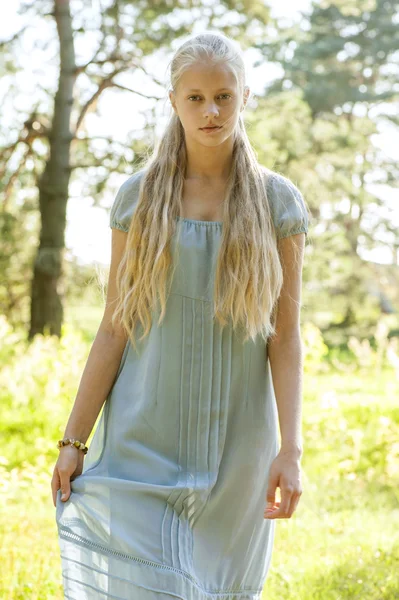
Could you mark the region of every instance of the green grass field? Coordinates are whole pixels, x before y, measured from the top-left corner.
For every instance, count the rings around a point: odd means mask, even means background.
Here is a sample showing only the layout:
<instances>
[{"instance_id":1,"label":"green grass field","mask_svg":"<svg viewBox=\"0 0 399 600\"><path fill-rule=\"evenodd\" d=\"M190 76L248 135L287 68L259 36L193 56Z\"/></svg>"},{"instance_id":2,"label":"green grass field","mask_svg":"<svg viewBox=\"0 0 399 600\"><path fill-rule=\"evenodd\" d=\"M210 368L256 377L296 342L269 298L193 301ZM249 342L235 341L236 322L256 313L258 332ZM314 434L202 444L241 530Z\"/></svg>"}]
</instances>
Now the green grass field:
<instances>
[{"instance_id":1,"label":"green grass field","mask_svg":"<svg viewBox=\"0 0 399 600\"><path fill-rule=\"evenodd\" d=\"M369 369L348 373L333 371L319 372L306 368L304 386L303 426L304 452L302 460L304 492L292 519L278 520L272 564L264 587L264 600L393 600L399 598L399 443L397 432L399 423L399 381L393 370L379 371ZM57 600L62 598L61 573L54 507L52 503L50 481L57 454L56 441L62 435L89 349L86 332L82 335L68 324L60 344L55 338L37 338L29 348L0 320L2 343L0 351L0 479L1 491L0 526L0 599L5 600Z\"/></svg>"}]
</instances>

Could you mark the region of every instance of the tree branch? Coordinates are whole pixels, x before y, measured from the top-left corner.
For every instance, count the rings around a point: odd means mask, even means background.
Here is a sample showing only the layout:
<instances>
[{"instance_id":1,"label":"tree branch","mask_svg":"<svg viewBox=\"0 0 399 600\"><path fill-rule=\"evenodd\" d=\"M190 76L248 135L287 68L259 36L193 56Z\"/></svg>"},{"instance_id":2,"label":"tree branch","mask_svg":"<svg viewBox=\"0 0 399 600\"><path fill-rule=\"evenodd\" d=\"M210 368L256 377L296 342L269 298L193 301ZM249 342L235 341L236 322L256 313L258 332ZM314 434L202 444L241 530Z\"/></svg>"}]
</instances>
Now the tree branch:
<instances>
[{"instance_id":1,"label":"tree branch","mask_svg":"<svg viewBox=\"0 0 399 600\"><path fill-rule=\"evenodd\" d=\"M6 47L10 44L11 44L17 39L25 32L28 27L28 25L25 25L22 29L17 32L9 39L0 41L0 49L2 49Z\"/></svg>"},{"instance_id":2,"label":"tree branch","mask_svg":"<svg viewBox=\"0 0 399 600\"><path fill-rule=\"evenodd\" d=\"M27 158L31 155L32 149L30 145L28 145L26 150L19 163L17 167L10 176L5 186L4 191L4 201L3 205L4 209L6 208L8 201L10 197L14 182L20 173L23 167L25 166Z\"/></svg>"},{"instance_id":3,"label":"tree branch","mask_svg":"<svg viewBox=\"0 0 399 600\"><path fill-rule=\"evenodd\" d=\"M150 95L146 95L140 92L121 85L113 81L113 78L127 69L131 65L125 64L117 68L100 82L96 90L83 106L77 120L74 132L74 137L75 137L88 111L93 103L96 102L104 90L111 87L115 87L125 91L137 94L147 99L159 100L161 98Z\"/></svg>"},{"instance_id":4,"label":"tree branch","mask_svg":"<svg viewBox=\"0 0 399 600\"><path fill-rule=\"evenodd\" d=\"M147 95L140 92L117 83L113 82L111 87L115 87L120 89L126 91L136 94L147 99L150 99L158 100L162 99L156 96L148 95Z\"/></svg>"},{"instance_id":5,"label":"tree branch","mask_svg":"<svg viewBox=\"0 0 399 600\"><path fill-rule=\"evenodd\" d=\"M103 91L108 87L112 86L112 79L119 71L112 73L101 81L97 89L83 106L77 120L74 132L75 137L83 121L86 114L90 108L93 103L98 99Z\"/></svg>"}]
</instances>

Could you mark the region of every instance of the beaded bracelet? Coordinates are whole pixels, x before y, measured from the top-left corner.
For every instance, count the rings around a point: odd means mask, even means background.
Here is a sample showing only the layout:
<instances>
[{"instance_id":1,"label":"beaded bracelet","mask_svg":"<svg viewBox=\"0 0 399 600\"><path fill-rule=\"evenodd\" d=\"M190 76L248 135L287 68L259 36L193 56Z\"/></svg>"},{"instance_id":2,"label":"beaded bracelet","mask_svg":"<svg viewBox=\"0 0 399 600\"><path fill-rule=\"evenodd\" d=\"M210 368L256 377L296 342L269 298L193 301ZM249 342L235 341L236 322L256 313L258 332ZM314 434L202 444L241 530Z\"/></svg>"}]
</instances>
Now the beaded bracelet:
<instances>
[{"instance_id":1,"label":"beaded bracelet","mask_svg":"<svg viewBox=\"0 0 399 600\"><path fill-rule=\"evenodd\" d=\"M88 451L88 447L83 443L76 439L72 438L65 438L63 439L58 441L57 446L58 448L62 448L64 446L69 445L77 447L77 448L82 450L85 455Z\"/></svg>"}]
</instances>

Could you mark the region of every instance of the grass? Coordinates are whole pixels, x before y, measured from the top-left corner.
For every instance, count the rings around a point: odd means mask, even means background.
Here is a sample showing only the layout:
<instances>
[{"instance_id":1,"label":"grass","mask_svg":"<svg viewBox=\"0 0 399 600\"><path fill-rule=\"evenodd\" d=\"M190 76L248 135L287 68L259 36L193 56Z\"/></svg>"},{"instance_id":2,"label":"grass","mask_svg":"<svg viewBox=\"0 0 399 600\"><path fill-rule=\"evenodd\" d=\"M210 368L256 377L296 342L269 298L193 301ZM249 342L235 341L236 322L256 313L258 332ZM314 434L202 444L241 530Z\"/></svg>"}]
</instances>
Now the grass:
<instances>
[{"instance_id":1,"label":"grass","mask_svg":"<svg viewBox=\"0 0 399 600\"><path fill-rule=\"evenodd\" d=\"M292 519L278 520L272 561L262 600L393 600L399 598L399 581L395 574L399 569L399 444L397 438L399 411L394 399L399 397L399 382L391 370L364 370L344 374L336 371L316 372L308 368L305 374L303 417L304 454L302 460L304 491ZM0 511L0 599L5 600L62 600L60 557L50 483L53 469L58 453L56 441L63 431L89 350L89 330L81 334L68 324L62 340L39 338L29 347L15 337L0 319L2 343L0 351L0 491L2 499Z\"/></svg>"},{"instance_id":2,"label":"grass","mask_svg":"<svg viewBox=\"0 0 399 600\"><path fill-rule=\"evenodd\" d=\"M394 401L398 396L399 381L395 381L393 373L383 372L378 380L373 373L339 376L335 373L315 377L308 373L305 379L305 388L303 428L305 447L302 463L304 491L292 519L278 520L272 562L264 590L264 600L353 600L393 600L399 597L399 581L395 575L399 568L399 447L397 440L399 413ZM384 395L388 386L395 393Z\"/></svg>"}]
</instances>

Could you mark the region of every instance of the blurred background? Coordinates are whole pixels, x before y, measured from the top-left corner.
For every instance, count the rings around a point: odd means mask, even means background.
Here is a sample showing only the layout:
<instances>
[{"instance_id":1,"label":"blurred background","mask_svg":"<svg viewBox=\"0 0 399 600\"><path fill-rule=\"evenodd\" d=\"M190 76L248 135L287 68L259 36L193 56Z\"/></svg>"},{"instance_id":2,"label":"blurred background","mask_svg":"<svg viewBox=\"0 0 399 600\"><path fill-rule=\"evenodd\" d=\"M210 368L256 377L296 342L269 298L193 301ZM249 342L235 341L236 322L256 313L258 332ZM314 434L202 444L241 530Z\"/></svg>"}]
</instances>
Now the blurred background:
<instances>
[{"instance_id":1,"label":"blurred background","mask_svg":"<svg viewBox=\"0 0 399 600\"><path fill-rule=\"evenodd\" d=\"M289 177L301 189L311 213L303 277L302 331L305 354L303 421L304 454L302 460L304 493L291 520L278 520L273 560L264 591L264 600L391 600L399 598L399 405L399 223L398 188L399 130L399 3L393 0L340 0L320 2L282 0L230 2L94 0L10 0L0 5L0 489L0 599L62 599L58 543L50 483L58 452L56 441L62 436L86 360L103 313L110 254L109 210L118 188L150 150L170 115L168 65L174 51L187 37L206 29L217 29L236 39L243 47L252 97L243 116L260 163Z\"/></svg>"}]
</instances>

